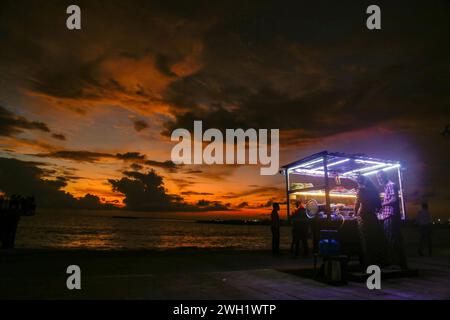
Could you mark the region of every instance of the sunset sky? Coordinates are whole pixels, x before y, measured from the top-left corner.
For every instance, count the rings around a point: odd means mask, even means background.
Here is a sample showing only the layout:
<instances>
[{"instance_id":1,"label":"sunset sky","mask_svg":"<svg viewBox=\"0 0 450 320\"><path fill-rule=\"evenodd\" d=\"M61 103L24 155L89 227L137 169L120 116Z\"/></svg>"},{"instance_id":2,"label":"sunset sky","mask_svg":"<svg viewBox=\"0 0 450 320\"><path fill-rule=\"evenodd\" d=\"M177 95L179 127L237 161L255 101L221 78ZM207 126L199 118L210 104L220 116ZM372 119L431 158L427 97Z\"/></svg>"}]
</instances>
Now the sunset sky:
<instances>
[{"instance_id":1,"label":"sunset sky","mask_svg":"<svg viewBox=\"0 0 450 320\"><path fill-rule=\"evenodd\" d=\"M175 165L169 160L173 143L169 134L176 128L192 129L194 120L202 120L205 128L255 128L280 129L280 166L321 150L357 153L405 162L406 200L413 216L419 202L426 198L436 216L447 216L450 196L449 175L449 136L440 134L450 122L450 1L376 1L382 10L382 30L370 31L365 26L367 1L295 1L291 2L243 1L44 1L2 0L0 4L0 190L7 193L34 194L40 206L48 208L104 208L106 204L137 210L253 210L267 211L266 204L273 200L283 200L284 180L282 175L260 176L260 165ZM71 4L80 5L82 12L82 30L72 32L66 28L66 7Z\"/></svg>"}]
</instances>

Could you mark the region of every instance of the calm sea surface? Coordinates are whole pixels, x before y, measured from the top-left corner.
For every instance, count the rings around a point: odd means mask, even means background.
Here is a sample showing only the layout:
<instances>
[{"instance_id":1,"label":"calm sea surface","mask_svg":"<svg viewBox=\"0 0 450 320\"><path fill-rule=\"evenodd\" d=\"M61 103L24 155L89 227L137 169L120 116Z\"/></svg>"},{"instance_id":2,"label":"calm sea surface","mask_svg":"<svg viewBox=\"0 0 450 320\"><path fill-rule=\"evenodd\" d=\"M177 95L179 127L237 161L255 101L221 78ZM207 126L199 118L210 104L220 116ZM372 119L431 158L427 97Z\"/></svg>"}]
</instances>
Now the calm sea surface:
<instances>
[{"instance_id":1,"label":"calm sea surface","mask_svg":"<svg viewBox=\"0 0 450 320\"><path fill-rule=\"evenodd\" d=\"M36 216L22 218L19 225L15 247L22 248L84 249L122 250L129 249L167 249L185 247L212 248L261 249L268 249L271 245L270 226L219 225L196 223L196 219L209 219L220 218L233 219L250 218L238 214L204 213L142 213L119 211L39 211ZM290 232L288 228L282 228L282 243L289 243ZM258 219L267 219L269 215L260 215Z\"/></svg>"}]
</instances>

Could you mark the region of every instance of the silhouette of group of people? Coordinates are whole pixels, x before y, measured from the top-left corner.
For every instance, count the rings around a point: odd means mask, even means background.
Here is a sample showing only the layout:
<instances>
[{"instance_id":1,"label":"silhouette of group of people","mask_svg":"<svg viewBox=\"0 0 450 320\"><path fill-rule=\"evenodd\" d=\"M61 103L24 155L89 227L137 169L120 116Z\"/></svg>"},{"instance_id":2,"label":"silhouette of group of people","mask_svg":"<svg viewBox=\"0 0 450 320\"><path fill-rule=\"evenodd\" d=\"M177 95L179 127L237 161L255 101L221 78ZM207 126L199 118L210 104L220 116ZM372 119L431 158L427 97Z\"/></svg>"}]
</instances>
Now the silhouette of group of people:
<instances>
[{"instance_id":1,"label":"silhouette of group of people","mask_svg":"<svg viewBox=\"0 0 450 320\"><path fill-rule=\"evenodd\" d=\"M360 262L363 267L375 264L380 266L397 265L406 270L408 267L401 229L401 216L399 192L397 185L391 181L385 171L379 171L377 175L377 179L384 192L383 200L381 199L379 190L367 176L359 175L356 180L358 185L355 206L355 214L357 218L358 233L361 249ZM303 256L309 256L308 237L310 225L305 206L301 201L297 201L295 210L291 217L292 233L291 253L295 256L299 255L301 246ZM416 221L420 229L421 238L419 252L422 256L422 247L427 244L429 253L431 256L431 218L428 213L428 205L424 203ZM272 245L273 254L280 254L280 219L278 213L280 209L279 203L274 203L271 215Z\"/></svg>"},{"instance_id":2,"label":"silhouette of group of people","mask_svg":"<svg viewBox=\"0 0 450 320\"><path fill-rule=\"evenodd\" d=\"M25 214L28 212L36 210L35 209L35 198L31 196L29 197L25 197L18 195L13 194L9 198L5 197L0 197L0 212L23 212L21 213Z\"/></svg>"},{"instance_id":3,"label":"silhouette of group of people","mask_svg":"<svg viewBox=\"0 0 450 320\"><path fill-rule=\"evenodd\" d=\"M21 216L25 215L29 215L34 213L36 206L34 197L25 197L17 195L11 195L9 198L5 197L0 197L0 241L2 245L2 248L13 248L15 241L17 227Z\"/></svg>"}]
</instances>

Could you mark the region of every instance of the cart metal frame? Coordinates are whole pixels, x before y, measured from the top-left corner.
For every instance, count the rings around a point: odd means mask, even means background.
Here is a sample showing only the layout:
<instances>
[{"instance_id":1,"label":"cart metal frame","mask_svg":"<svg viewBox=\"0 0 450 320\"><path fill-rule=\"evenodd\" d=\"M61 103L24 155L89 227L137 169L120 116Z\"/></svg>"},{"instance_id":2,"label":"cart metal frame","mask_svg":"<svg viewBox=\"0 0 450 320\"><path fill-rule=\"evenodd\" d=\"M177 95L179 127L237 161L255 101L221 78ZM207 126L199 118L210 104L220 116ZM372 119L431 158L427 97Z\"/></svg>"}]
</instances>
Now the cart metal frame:
<instances>
[{"instance_id":1,"label":"cart metal frame","mask_svg":"<svg viewBox=\"0 0 450 320\"><path fill-rule=\"evenodd\" d=\"M336 152L323 151L314 154L281 167L281 172L285 177L285 181L287 204L287 218L290 219L290 195L301 192L324 191L325 201L325 211L329 220L331 217L331 202L330 197L337 196L338 194L331 192L329 180L330 176L338 176L345 179L355 179L357 175L361 174L367 176L373 175L380 171L384 171L397 170L399 195L401 204L401 213L403 221L406 217L406 209L404 200L402 166L400 161L386 160L374 158L359 154L351 154ZM296 189L291 188L290 179L290 174L296 174L306 176L323 177L323 185L316 186L308 188Z\"/></svg>"}]
</instances>

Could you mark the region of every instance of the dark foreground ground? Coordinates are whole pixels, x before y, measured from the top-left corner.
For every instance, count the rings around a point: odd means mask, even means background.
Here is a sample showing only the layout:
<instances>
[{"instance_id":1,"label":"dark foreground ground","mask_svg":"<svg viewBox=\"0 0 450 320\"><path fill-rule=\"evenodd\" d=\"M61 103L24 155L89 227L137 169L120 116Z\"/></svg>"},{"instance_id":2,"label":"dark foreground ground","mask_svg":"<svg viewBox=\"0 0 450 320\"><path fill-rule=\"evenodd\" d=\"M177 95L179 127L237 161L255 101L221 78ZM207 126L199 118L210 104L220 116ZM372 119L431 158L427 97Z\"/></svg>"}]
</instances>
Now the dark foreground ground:
<instances>
[{"instance_id":1,"label":"dark foreground ground","mask_svg":"<svg viewBox=\"0 0 450 320\"><path fill-rule=\"evenodd\" d=\"M431 258L410 254L410 266L419 269L419 276L412 278L399 278L382 280L382 290L368 290L365 283L350 282L348 286L333 287L287 272L289 270L312 266L312 259L291 259L288 254L273 258L269 252L262 251L256 252L225 250L206 250L187 249L161 252L147 251L68 251L22 250L0 251L0 299L450 299L450 256L449 251L441 249ZM66 268L70 265L80 265L82 272L82 290L69 291L66 287Z\"/></svg>"}]
</instances>

